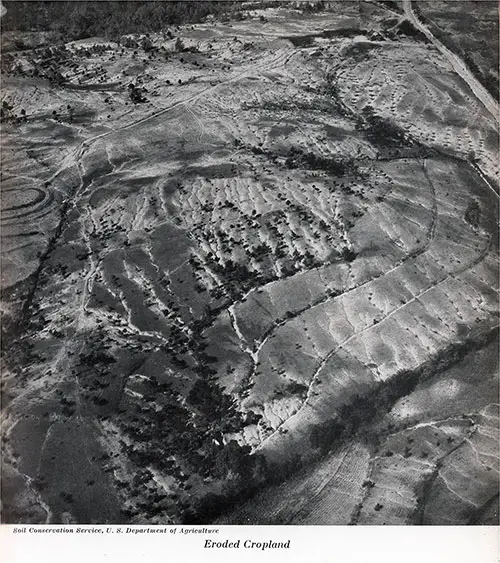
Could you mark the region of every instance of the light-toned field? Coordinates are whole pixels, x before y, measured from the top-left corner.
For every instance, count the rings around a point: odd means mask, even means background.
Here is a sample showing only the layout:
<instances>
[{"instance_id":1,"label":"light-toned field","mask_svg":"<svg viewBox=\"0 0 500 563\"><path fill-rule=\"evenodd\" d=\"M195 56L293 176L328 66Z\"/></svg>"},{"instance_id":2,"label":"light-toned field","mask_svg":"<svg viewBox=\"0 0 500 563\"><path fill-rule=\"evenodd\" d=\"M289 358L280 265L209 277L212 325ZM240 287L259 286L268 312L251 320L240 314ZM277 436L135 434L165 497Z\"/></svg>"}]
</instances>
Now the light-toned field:
<instances>
[{"instance_id":1,"label":"light-toned field","mask_svg":"<svg viewBox=\"0 0 500 563\"><path fill-rule=\"evenodd\" d=\"M153 52L94 39L69 44L57 55L64 85L30 75L33 66L48 64L36 50L15 53L20 69L3 77L4 97L20 119L3 123L2 268L5 356L3 428L9 484L4 502L12 521L167 523L215 518L228 522L326 524L463 523L486 520L498 490L494 400L497 365L490 358L486 377L458 368L460 383L453 383L447 370L468 351L482 355L498 323L498 252L497 137L495 121L437 49L410 36L381 37L391 12L380 6L372 14L341 2L331 11L305 15L285 8L253 13L247 20L181 26L176 33L186 48L176 52L174 39L152 34ZM248 483L265 489L232 513L226 504L243 498ZM144 87L145 103L131 102L128 84ZM265 464L285 481L269 489ZM470 394L471 377L481 386L481 393ZM407 456L409 439L419 447ZM450 411L450 397L461 412Z\"/></svg>"}]
</instances>

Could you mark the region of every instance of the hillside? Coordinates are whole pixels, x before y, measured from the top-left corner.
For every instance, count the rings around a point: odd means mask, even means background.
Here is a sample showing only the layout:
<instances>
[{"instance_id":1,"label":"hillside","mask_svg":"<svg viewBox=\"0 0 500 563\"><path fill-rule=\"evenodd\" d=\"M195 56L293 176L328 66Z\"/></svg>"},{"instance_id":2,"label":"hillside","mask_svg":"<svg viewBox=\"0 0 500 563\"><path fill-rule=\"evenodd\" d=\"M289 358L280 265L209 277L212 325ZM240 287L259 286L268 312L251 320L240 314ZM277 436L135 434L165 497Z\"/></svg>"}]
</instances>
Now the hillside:
<instances>
[{"instance_id":1,"label":"hillside","mask_svg":"<svg viewBox=\"0 0 500 563\"><path fill-rule=\"evenodd\" d=\"M289 7L248 8L239 15L171 26L160 31L85 38L12 50L2 56L2 141L3 522L48 523L152 523L431 524L492 523L498 510L498 122L445 55L388 2L330 2L318 10ZM491 40L498 40L498 30L487 28Z\"/></svg>"}]
</instances>

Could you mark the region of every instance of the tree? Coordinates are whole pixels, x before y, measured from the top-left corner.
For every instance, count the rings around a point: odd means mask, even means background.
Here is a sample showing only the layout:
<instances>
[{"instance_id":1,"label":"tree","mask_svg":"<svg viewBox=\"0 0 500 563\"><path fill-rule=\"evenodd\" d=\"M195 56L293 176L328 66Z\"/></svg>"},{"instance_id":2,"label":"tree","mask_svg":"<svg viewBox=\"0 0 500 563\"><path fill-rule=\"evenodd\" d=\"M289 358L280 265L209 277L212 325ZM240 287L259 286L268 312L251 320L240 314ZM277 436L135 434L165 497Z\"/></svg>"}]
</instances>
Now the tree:
<instances>
[{"instance_id":1,"label":"tree","mask_svg":"<svg viewBox=\"0 0 500 563\"><path fill-rule=\"evenodd\" d=\"M341 255L344 260L348 262L352 262L356 258L356 254L352 249L345 246L342 250Z\"/></svg>"},{"instance_id":2,"label":"tree","mask_svg":"<svg viewBox=\"0 0 500 563\"><path fill-rule=\"evenodd\" d=\"M141 46L145 52L148 52L152 50L153 49L153 45L151 40L149 36L149 34L148 34L142 39L141 44Z\"/></svg>"},{"instance_id":3,"label":"tree","mask_svg":"<svg viewBox=\"0 0 500 563\"><path fill-rule=\"evenodd\" d=\"M467 160L472 163L474 163L478 161L477 155L476 154L474 150L470 150L467 154Z\"/></svg>"},{"instance_id":4,"label":"tree","mask_svg":"<svg viewBox=\"0 0 500 563\"><path fill-rule=\"evenodd\" d=\"M183 41L179 38L178 37L175 43L175 50L176 52L180 52L184 51L185 47Z\"/></svg>"},{"instance_id":5,"label":"tree","mask_svg":"<svg viewBox=\"0 0 500 563\"><path fill-rule=\"evenodd\" d=\"M13 107L7 100L3 100L1 108L0 117L3 119L7 119L11 117L11 111Z\"/></svg>"},{"instance_id":6,"label":"tree","mask_svg":"<svg viewBox=\"0 0 500 563\"><path fill-rule=\"evenodd\" d=\"M129 91L129 96L133 103L141 103L147 101L145 97L142 95L141 90L134 85L130 83L128 87Z\"/></svg>"}]
</instances>

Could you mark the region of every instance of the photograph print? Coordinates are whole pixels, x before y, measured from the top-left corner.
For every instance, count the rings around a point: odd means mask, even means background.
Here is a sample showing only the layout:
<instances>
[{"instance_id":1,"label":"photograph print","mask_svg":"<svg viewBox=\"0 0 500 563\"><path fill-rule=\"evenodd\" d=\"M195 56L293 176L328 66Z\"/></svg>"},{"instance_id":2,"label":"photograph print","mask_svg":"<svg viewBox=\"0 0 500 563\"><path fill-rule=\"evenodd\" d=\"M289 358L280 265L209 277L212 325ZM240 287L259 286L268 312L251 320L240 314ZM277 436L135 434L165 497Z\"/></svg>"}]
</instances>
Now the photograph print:
<instances>
[{"instance_id":1,"label":"photograph print","mask_svg":"<svg viewBox=\"0 0 500 563\"><path fill-rule=\"evenodd\" d=\"M1 522L7 524L226 525L497 525L499 486L498 294L499 262L499 30L497 1L408 0L78 1L1 1L1 201L2 423Z\"/></svg>"}]
</instances>

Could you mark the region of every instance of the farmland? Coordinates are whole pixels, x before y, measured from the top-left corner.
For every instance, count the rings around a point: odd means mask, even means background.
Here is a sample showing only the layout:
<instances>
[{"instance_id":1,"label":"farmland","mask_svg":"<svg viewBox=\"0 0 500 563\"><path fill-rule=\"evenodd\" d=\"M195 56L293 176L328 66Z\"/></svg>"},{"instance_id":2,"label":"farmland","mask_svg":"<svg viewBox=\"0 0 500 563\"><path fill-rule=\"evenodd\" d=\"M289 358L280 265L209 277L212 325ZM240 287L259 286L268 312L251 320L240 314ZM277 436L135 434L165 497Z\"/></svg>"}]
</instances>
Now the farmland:
<instances>
[{"instance_id":1,"label":"farmland","mask_svg":"<svg viewBox=\"0 0 500 563\"><path fill-rule=\"evenodd\" d=\"M50 35L22 35L24 49L8 47L2 59L2 376L3 518L4 522L77 523L426 524L488 524L498 512L498 122L471 76L457 72L457 64L406 19L402 4L389 2L328 2L320 8L254 6L225 18L215 17L154 32L77 39L51 44ZM413 2L429 23L438 9L441 28L448 15L442 3ZM486 16L480 30L495 42L499 32Z\"/></svg>"}]
</instances>

